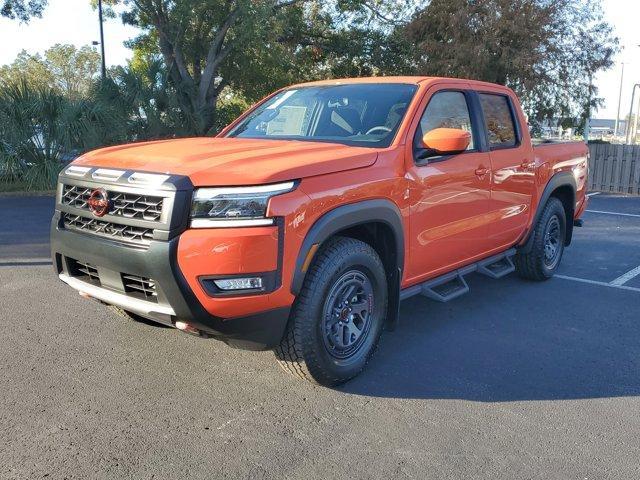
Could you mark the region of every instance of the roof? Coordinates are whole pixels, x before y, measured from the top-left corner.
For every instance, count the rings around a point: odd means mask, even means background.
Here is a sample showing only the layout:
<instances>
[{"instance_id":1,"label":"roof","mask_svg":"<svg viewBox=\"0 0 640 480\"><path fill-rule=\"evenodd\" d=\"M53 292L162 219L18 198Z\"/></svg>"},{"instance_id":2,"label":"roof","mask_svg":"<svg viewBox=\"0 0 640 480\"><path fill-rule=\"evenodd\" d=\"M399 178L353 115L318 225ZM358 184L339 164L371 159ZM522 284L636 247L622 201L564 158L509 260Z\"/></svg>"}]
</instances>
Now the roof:
<instances>
[{"instance_id":1,"label":"roof","mask_svg":"<svg viewBox=\"0 0 640 480\"><path fill-rule=\"evenodd\" d=\"M417 84L431 83L439 81L467 83L478 88L484 86L501 87L503 86L481 81L461 78L419 76L380 76L376 77L343 78L335 79L331 79L309 82L300 83L287 88L307 86L324 85L362 84L374 83L375 84L383 84L398 83L419 85Z\"/></svg>"},{"instance_id":2,"label":"roof","mask_svg":"<svg viewBox=\"0 0 640 480\"><path fill-rule=\"evenodd\" d=\"M317 85L337 85L346 84L383 83L394 83L417 84L421 83L425 81L438 79L436 77L416 76L380 76L378 77L367 77L349 78L331 79L308 82L301 83L291 86L293 87Z\"/></svg>"}]
</instances>

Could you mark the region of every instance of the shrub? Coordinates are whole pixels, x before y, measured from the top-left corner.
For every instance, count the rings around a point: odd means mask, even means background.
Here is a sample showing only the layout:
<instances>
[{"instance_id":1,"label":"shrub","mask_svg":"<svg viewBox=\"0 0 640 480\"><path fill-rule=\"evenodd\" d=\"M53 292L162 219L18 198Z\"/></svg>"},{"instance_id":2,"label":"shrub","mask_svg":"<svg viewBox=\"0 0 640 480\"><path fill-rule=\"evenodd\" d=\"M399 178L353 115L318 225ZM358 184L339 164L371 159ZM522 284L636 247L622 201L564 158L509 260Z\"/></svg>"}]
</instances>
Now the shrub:
<instances>
[{"instance_id":1,"label":"shrub","mask_svg":"<svg viewBox=\"0 0 640 480\"><path fill-rule=\"evenodd\" d=\"M6 86L0 93L0 137L4 141L0 156L2 161L3 181L24 180L28 189L49 189L55 186L57 176L64 162L87 150L123 139L119 127L123 121L113 109L98 101L85 99L68 99L50 88L32 87L25 82Z\"/></svg>"}]
</instances>

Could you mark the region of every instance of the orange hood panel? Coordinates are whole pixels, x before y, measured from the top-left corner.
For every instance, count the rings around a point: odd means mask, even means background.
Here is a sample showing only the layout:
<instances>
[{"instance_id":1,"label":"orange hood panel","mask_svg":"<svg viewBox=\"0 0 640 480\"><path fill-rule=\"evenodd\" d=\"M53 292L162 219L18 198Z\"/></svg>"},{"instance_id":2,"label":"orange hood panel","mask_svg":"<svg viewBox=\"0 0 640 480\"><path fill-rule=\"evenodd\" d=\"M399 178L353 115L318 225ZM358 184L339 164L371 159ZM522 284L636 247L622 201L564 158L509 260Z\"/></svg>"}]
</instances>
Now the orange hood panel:
<instances>
[{"instance_id":1,"label":"orange hood panel","mask_svg":"<svg viewBox=\"0 0 640 480\"><path fill-rule=\"evenodd\" d=\"M160 173L168 173L189 176L194 186L210 186L251 185L284 181L371 166L377 159L377 150L369 148L346 146L341 144L287 140L270 140L199 137L130 144L104 148L87 153L74 161L73 165L79 165Z\"/></svg>"}]
</instances>

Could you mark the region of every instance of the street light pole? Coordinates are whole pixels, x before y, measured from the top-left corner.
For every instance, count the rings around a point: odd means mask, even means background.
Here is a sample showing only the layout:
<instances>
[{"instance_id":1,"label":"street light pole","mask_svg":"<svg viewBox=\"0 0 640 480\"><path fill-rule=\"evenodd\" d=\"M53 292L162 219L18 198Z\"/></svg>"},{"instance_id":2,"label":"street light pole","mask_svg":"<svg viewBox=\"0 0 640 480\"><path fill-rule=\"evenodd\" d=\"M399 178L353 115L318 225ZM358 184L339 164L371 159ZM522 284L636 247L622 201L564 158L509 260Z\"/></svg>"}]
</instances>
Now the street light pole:
<instances>
[{"instance_id":1,"label":"street light pole","mask_svg":"<svg viewBox=\"0 0 640 480\"><path fill-rule=\"evenodd\" d=\"M630 142L632 131L631 118L633 114L633 108L634 106L636 89L640 87L640 83L638 83L633 86L632 97L630 107L629 115L626 124L626 144L630 144Z\"/></svg>"},{"instance_id":2,"label":"street light pole","mask_svg":"<svg viewBox=\"0 0 640 480\"><path fill-rule=\"evenodd\" d=\"M99 19L100 25L100 34L101 56L101 72L103 81L106 77L106 73L105 52L104 42L103 21L103 17L102 0L98 0Z\"/></svg>"},{"instance_id":3,"label":"street light pole","mask_svg":"<svg viewBox=\"0 0 640 480\"><path fill-rule=\"evenodd\" d=\"M634 118L634 123L632 136L630 144L635 145L637 140L637 138L638 126L640 114L640 97L638 100L638 104L636 114Z\"/></svg>"},{"instance_id":4,"label":"street light pole","mask_svg":"<svg viewBox=\"0 0 640 480\"><path fill-rule=\"evenodd\" d=\"M623 92L624 70L625 65L623 61L622 64L622 69L620 85L619 96L618 106L616 120L615 119L614 137L617 137L619 129L619 123L621 107L622 97Z\"/></svg>"}]
</instances>

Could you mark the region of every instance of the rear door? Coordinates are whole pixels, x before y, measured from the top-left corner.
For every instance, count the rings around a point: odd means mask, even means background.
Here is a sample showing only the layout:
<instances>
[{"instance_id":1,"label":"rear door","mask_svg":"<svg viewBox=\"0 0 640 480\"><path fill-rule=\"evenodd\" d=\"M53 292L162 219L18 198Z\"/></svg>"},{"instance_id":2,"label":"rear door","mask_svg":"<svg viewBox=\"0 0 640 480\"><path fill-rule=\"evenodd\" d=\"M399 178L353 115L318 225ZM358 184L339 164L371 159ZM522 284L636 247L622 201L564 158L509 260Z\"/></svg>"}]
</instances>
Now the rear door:
<instances>
[{"instance_id":1,"label":"rear door","mask_svg":"<svg viewBox=\"0 0 640 480\"><path fill-rule=\"evenodd\" d=\"M484 121L491 158L491 189L490 212L492 219L489 229L489 237L496 247L510 247L519 240L528 223L535 184L535 166L532 146L523 142L524 136L520 126L525 124L518 117L514 99L502 90L496 88L495 91L482 91L477 94Z\"/></svg>"},{"instance_id":2,"label":"rear door","mask_svg":"<svg viewBox=\"0 0 640 480\"><path fill-rule=\"evenodd\" d=\"M455 83L450 85L439 85L428 92L421 108L419 119L414 119L407 147L408 155L407 176L412 182L410 226L411 260L406 270L407 280L414 281L444 273L480 255L489 249L487 216L489 211L491 167L489 154L482 139L479 116L474 114L472 93L467 84ZM466 152L454 155L447 155L420 160L417 156L422 135L436 128L457 128L472 132L472 141Z\"/></svg>"}]
</instances>

